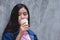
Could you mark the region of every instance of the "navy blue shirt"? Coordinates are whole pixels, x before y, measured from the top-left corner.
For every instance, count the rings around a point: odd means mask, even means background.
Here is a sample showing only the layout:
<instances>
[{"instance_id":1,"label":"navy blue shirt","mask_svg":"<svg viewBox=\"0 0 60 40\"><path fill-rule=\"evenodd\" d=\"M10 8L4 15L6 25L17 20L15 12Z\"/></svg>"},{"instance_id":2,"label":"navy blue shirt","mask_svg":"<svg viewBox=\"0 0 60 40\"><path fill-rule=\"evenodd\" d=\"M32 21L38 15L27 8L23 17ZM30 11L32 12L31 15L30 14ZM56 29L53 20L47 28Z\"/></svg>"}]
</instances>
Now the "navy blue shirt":
<instances>
[{"instance_id":1,"label":"navy blue shirt","mask_svg":"<svg viewBox=\"0 0 60 40\"><path fill-rule=\"evenodd\" d=\"M18 32L17 30L14 34L14 35L10 32L6 32L3 36L3 40L16 40L17 34L18 36ZM36 33L35 35L34 32L30 30L28 30L28 32L32 40L38 40L37 35L36 37Z\"/></svg>"}]
</instances>

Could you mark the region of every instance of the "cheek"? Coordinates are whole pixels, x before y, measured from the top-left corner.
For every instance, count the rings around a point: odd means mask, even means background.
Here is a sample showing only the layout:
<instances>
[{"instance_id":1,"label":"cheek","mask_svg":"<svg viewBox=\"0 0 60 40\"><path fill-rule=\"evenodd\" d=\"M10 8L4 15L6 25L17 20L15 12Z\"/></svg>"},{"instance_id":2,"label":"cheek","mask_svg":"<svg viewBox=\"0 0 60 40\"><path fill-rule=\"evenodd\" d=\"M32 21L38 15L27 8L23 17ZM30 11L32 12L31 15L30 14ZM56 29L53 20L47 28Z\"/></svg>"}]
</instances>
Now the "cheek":
<instances>
[{"instance_id":1,"label":"cheek","mask_svg":"<svg viewBox=\"0 0 60 40\"><path fill-rule=\"evenodd\" d=\"M18 15L18 21L22 20L21 19L20 15L19 17Z\"/></svg>"},{"instance_id":2,"label":"cheek","mask_svg":"<svg viewBox=\"0 0 60 40\"><path fill-rule=\"evenodd\" d=\"M26 19L28 19L28 15L26 15Z\"/></svg>"}]
</instances>

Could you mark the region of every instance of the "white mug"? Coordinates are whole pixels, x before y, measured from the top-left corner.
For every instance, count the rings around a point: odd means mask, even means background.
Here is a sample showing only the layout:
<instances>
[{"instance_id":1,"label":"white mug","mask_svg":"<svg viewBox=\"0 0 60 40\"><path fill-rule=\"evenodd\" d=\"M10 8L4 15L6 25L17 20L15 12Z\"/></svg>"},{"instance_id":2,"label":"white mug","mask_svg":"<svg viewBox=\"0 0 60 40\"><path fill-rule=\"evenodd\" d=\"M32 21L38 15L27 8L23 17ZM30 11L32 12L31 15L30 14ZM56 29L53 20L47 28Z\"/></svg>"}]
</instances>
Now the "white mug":
<instances>
[{"instance_id":1,"label":"white mug","mask_svg":"<svg viewBox=\"0 0 60 40\"><path fill-rule=\"evenodd\" d=\"M20 22L21 24L25 23L28 24L28 20L26 19L22 19Z\"/></svg>"}]
</instances>

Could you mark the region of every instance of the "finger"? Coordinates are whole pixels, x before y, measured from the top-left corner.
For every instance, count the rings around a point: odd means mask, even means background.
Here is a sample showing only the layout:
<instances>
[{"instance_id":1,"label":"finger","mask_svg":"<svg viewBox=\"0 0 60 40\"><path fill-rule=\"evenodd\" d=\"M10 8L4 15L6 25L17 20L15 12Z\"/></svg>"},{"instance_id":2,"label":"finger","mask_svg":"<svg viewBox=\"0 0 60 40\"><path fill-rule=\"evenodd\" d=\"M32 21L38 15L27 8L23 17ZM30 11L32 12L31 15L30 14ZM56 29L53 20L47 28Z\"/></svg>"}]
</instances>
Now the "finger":
<instances>
[{"instance_id":1,"label":"finger","mask_svg":"<svg viewBox=\"0 0 60 40\"><path fill-rule=\"evenodd\" d=\"M21 30L24 31L28 30L28 27L21 27Z\"/></svg>"},{"instance_id":2,"label":"finger","mask_svg":"<svg viewBox=\"0 0 60 40\"><path fill-rule=\"evenodd\" d=\"M26 26L25 25L24 29L27 30L30 28Z\"/></svg>"},{"instance_id":3,"label":"finger","mask_svg":"<svg viewBox=\"0 0 60 40\"><path fill-rule=\"evenodd\" d=\"M24 24L20 26L26 27L25 26L29 27L28 26L30 25Z\"/></svg>"}]
</instances>

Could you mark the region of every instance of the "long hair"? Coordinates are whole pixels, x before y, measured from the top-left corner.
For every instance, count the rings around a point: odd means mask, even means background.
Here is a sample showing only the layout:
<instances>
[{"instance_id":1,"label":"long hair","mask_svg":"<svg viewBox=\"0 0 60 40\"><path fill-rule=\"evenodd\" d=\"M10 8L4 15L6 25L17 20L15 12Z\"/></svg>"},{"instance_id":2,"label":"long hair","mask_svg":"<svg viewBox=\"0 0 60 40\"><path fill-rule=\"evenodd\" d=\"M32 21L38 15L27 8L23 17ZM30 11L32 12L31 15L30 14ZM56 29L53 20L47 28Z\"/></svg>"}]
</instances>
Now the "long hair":
<instances>
[{"instance_id":1,"label":"long hair","mask_svg":"<svg viewBox=\"0 0 60 40\"><path fill-rule=\"evenodd\" d=\"M13 33L17 30L18 30L19 27L18 22L18 11L22 8L24 7L27 11L28 13L28 23L30 28L30 17L28 7L27 9L26 5L22 4L18 4L15 6L14 7L12 10L11 14L10 19L3 33L2 38L3 40L3 34L4 36L5 32L12 32Z\"/></svg>"}]
</instances>

